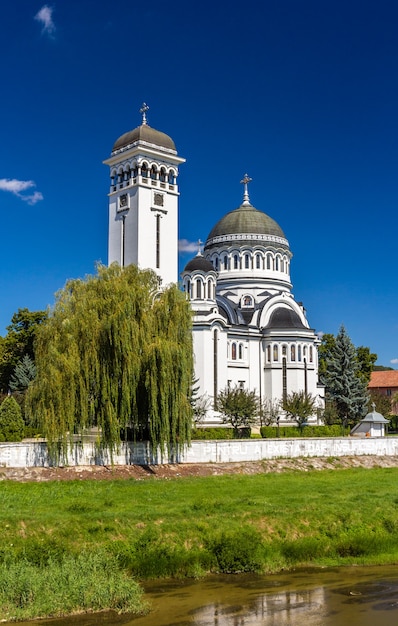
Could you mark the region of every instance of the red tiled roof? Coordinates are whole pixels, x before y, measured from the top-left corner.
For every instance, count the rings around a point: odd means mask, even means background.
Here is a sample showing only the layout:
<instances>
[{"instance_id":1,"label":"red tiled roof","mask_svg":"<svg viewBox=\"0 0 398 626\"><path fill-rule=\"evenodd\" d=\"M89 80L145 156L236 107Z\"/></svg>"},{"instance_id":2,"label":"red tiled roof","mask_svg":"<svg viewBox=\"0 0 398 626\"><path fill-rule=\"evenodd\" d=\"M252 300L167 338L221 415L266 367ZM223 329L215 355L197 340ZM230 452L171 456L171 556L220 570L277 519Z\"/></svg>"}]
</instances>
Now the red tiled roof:
<instances>
[{"instance_id":1,"label":"red tiled roof","mask_svg":"<svg viewBox=\"0 0 398 626\"><path fill-rule=\"evenodd\" d=\"M385 371L375 371L371 372L371 378L367 388L398 388L398 370L387 370Z\"/></svg>"}]
</instances>

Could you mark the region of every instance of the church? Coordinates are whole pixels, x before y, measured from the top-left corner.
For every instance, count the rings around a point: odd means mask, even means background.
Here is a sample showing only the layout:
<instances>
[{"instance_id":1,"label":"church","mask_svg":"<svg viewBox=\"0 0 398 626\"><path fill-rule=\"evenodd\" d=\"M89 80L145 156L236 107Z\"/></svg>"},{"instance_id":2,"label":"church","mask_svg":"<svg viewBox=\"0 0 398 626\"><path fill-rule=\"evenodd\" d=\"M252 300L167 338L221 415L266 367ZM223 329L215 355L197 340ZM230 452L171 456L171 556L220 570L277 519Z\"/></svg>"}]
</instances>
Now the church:
<instances>
[{"instance_id":1,"label":"church","mask_svg":"<svg viewBox=\"0 0 398 626\"><path fill-rule=\"evenodd\" d=\"M208 409L204 424L213 425L221 422L213 403L220 390L236 386L256 392L262 403L278 403L290 393L303 391L315 398L317 410L308 421L316 424L317 416L324 406L324 387L318 382L318 352L319 338L309 325L303 305L294 299L290 277L291 252L288 241L282 229L274 219L252 205L249 195L250 178L247 174L242 178L243 196L240 205L221 216L208 235L203 247L194 258L187 263L180 278L178 274L178 224L179 196L178 179L179 167L186 160L179 156L172 137L151 127L147 121L148 106L144 104L141 109L142 120L141 125L119 137L114 144L109 158L104 161L110 170L108 262L117 262L122 266L133 263L142 268L152 268L158 276L160 286L180 281L193 309L193 340L195 371L199 395L208 399ZM281 410L280 423L286 423Z\"/></svg>"}]
</instances>

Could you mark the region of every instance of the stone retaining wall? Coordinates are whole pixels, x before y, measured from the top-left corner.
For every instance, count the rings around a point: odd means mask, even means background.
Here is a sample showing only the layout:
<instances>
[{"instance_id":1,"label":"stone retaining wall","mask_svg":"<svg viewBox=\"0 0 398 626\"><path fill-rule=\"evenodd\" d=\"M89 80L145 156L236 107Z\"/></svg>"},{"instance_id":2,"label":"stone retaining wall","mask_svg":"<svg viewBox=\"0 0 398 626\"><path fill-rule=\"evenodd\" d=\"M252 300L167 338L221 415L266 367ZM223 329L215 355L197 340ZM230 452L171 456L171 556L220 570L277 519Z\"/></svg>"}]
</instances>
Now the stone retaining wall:
<instances>
[{"instance_id":1,"label":"stone retaining wall","mask_svg":"<svg viewBox=\"0 0 398 626\"><path fill-rule=\"evenodd\" d=\"M398 456L398 437L360 438L343 437L336 438L253 439L249 440L194 441L182 454L162 457L160 453L154 455L148 443L122 444L119 452L113 455L113 464L118 465L153 465L172 462L189 463L209 463L246 462L280 458L357 456L369 455L384 456ZM20 443L0 443L0 467L20 468L27 467L47 467L52 465L48 456L46 442L22 442ZM110 465L112 460L108 451L99 451L92 442L80 445L76 444L62 464L71 466Z\"/></svg>"}]
</instances>

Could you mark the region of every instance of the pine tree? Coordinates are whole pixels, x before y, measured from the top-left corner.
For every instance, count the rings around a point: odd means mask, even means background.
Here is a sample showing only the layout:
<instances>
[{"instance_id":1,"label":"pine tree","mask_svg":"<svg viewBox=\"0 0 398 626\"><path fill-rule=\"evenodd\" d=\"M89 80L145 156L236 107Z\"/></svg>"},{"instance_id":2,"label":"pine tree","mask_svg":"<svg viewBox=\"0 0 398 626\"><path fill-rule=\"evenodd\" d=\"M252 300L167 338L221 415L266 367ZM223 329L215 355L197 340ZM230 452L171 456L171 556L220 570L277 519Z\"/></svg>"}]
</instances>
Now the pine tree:
<instances>
[{"instance_id":1,"label":"pine tree","mask_svg":"<svg viewBox=\"0 0 398 626\"><path fill-rule=\"evenodd\" d=\"M96 425L100 431L102 444L112 451L119 445L121 430L132 430L136 437L148 436L153 446L163 450L189 442L192 416L189 400L193 365L192 348L191 315L189 304L175 285L159 293L156 274L149 270L139 270L134 264L125 268L113 264L108 268L99 265L97 275L88 277L84 280L72 280L58 293L55 305L46 322L38 328L35 352L37 375L27 394L27 409L31 417L37 417L52 453L65 452L73 440L73 435Z\"/></svg>"},{"instance_id":2,"label":"pine tree","mask_svg":"<svg viewBox=\"0 0 398 626\"><path fill-rule=\"evenodd\" d=\"M352 424L362 418L366 412L368 400L367 386L365 381L358 375L359 367L356 350L345 330L342 325L336 338L335 343L326 361L326 369L324 377L326 388L327 398L334 402L339 418L344 423L346 422Z\"/></svg>"},{"instance_id":3,"label":"pine tree","mask_svg":"<svg viewBox=\"0 0 398 626\"><path fill-rule=\"evenodd\" d=\"M25 355L17 364L11 377L9 386L12 391L22 392L26 390L31 382L33 381L36 375L36 369L35 364L32 358L27 354Z\"/></svg>"}]
</instances>

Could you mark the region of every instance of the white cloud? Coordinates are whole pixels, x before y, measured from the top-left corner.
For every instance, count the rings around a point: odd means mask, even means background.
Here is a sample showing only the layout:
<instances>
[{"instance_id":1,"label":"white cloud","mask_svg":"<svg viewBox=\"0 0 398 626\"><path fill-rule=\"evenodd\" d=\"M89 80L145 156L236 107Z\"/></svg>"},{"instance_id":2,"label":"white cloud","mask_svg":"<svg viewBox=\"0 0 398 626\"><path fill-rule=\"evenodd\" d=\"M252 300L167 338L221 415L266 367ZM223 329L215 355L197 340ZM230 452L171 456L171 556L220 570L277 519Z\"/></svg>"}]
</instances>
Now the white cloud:
<instances>
[{"instance_id":1,"label":"white cloud","mask_svg":"<svg viewBox=\"0 0 398 626\"><path fill-rule=\"evenodd\" d=\"M179 252L198 252L198 248L199 248L198 242L190 242L189 240L185 239L180 239L178 243Z\"/></svg>"},{"instance_id":2,"label":"white cloud","mask_svg":"<svg viewBox=\"0 0 398 626\"><path fill-rule=\"evenodd\" d=\"M31 195L22 193L36 186L35 181L25 181L14 179L0 179L0 190L10 192L30 205L35 205L38 201L43 200L43 196L41 192L35 190Z\"/></svg>"},{"instance_id":3,"label":"white cloud","mask_svg":"<svg viewBox=\"0 0 398 626\"><path fill-rule=\"evenodd\" d=\"M393 364L398 364L398 358L393 358L395 359L391 359L390 363Z\"/></svg>"},{"instance_id":4,"label":"white cloud","mask_svg":"<svg viewBox=\"0 0 398 626\"><path fill-rule=\"evenodd\" d=\"M44 5L38 12L35 16L34 19L38 21L42 24L42 33L52 36L55 31L55 25L52 16L53 12L53 8L48 6L49 5Z\"/></svg>"}]
</instances>

